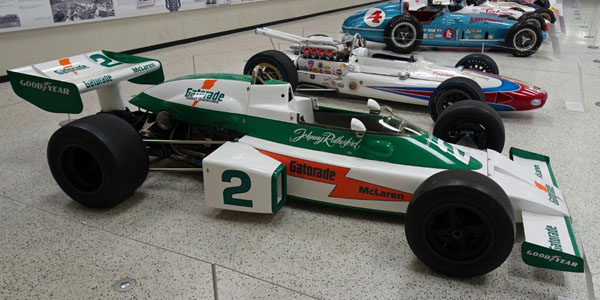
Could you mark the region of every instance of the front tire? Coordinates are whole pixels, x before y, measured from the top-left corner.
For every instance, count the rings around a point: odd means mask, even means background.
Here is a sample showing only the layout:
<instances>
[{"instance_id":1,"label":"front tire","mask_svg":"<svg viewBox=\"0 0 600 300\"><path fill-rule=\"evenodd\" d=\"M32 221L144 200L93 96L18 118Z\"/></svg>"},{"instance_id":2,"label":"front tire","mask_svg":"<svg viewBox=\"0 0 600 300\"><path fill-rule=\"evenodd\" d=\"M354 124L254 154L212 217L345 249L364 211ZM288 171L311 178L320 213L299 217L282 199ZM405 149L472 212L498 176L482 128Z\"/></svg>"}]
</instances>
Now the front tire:
<instances>
[{"instance_id":1,"label":"front tire","mask_svg":"<svg viewBox=\"0 0 600 300\"><path fill-rule=\"evenodd\" d=\"M405 232L408 243L415 255L428 267L445 275L463 277L471 277L485 274L495 269L504 262L512 250L516 230L512 206L506 194L498 184L486 176L473 171L463 170L449 170L435 174L423 182L417 189L408 205L405 223Z\"/></svg>"},{"instance_id":2,"label":"front tire","mask_svg":"<svg viewBox=\"0 0 600 300\"><path fill-rule=\"evenodd\" d=\"M477 101L465 100L450 106L445 111L441 113L434 126L433 135L449 143L458 144L466 139L477 149L492 149L498 152L502 152L505 141L505 129L502 120L496 111L486 103Z\"/></svg>"},{"instance_id":3,"label":"front tire","mask_svg":"<svg viewBox=\"0 0 600 300\"><path fill-rule=\"evenodd\" d=\"M476 82L471 79L463 77L454 77L444 81L435 89L430 98L429 107L429 112L432 119L436 121L441 113L452 104L465 100L474 100L484 102L485 100L485 96L481 87Z\"/></svg>"},{"instance_id":4,"label":"front tire","mask_svg":"<svg viewBox=\"0 0 600 300\"><path fill-rule=\"evenodd\" d=\"M512 26L508 32L505 41L505 46L509 48L512 55L519 57L526 57L535 53L541 45L543 40L542 38L543 34L539 26L529 22L519 22Z\"/></svg>"},{"instance_id":5,"label":"front tire","mask_svg":"<svg viewBox=\"0 0 600 300\"><path fill-rule=\"evenodd\" d=\"M533 4L535 4L541 7L546 8L550 8L550 1L548 0L537 0L533 2L535 3Z\"/></svg>"},{"instance_id":6,"label":"front tire","mask_svg":"<svg viewBox=\"0 0 600 300\"><path fill-rule=\"evenodd\" d=\"M49 167L54 178L63 191L74 200L85 206L97 208L107 208L115 206L129 197L144 181L147 176L149 168L149 161L145 146L140 136L132 126L119 117L109 114L97 114L74 121L60 128L52 136L48 144L47 155Z\"/></svg>"},{"instance_id":7,"label":"front tire","mask_svg":"<svg viewBox=\"0 0 600 300\"><path fill-rule=\"evenodd\" d=\"M407 54L417 50L421 43L423 35L423 26L417 18L409 14L403 14L393 18L386 26L383 35L387 47L396 53Z\"/></svg>"},{"instance_id":8,"label":"front tire","mask_svg":"<svg viewBox=\"0 0 600 300\"><path fill-rule=\"evenodd\" d=\"M295 92L298 82L298 74L294 62L285 54L276 50L267 50L256 54L249 59L244 68L244 74L251 75L255 67L259 66L259 67L263 68L263 73L271 77L265 79L271 79L289 82Z\"/></svg>"},{"instance_id":9,"label":"front tire","mask_svg":"<svg viewBox=\"0 0 600 300\"><path fill-rule=\"evenodd\" d=\"M459 67L461 66L467 69L488 73L492 74L499 75L499 70L498 66L492 58L487 55L480 53L473 53L475 54L470 54L464 57L457 63L455 67Z\"/></svg>"}]
</instances>

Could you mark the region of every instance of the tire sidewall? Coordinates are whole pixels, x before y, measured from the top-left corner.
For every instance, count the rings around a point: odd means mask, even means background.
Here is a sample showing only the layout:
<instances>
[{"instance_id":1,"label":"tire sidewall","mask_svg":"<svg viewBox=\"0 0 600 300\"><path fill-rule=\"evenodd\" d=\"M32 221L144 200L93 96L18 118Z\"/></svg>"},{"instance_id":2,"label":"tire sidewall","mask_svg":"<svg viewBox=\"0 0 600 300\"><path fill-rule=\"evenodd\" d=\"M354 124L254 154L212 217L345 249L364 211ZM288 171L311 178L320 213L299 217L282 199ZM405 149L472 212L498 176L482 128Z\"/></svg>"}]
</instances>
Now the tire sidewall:
<instances>
[{"instance_id":1,"label":"tire sidewall","mask_svg":"<svg viewBox=\"0 0 600 300\"><path fill-rule=\"evenodd\" d=\"M397 53L407 54L417 50L421 43L423 34L423 27L421 23L413 16L408 14L403 14L393 18L386 26L384 30L383 37L388 48ZM404 23L407 23L414 27L415 31L415 38L413 42L410 46L406 47L399 46L392 38L392 33L395 29L395 28Z\"/></svg>"},{"instance_id":2,"label":"tire sidewall","mask_svg":"<svg viewBox=\"0 0 600 300\"><path fill-rule=\"evenodd\" d=\"M448 82L446 81L436 88L432 94L429 103L429 110L431 118L436 121L439 116L443 111L438 111L438 102L442 100L438 98L438 95L447 90L452 89L460 89L468 93L473 99L464 99L467 100L473 100L485 102L485 99L479 99L478 100L479 96L476 90L469 86L465 84L457 82Z\"/></svg>"},{"instance_id":3,"label":"tire sidewall","mask_svg":"<svg viewBox=\"0 0 600 300\"><path fill-rule=\"evenodd\" d=\"M520 57L526 57L531 55L535 53L539 48L543 42L541 29L537 28L534 24L525 22L521 22L516 24L509 30L509 34L507 34L506 41L506 46L510 48L511 53L515 56ZM535 32L537 40L535 44L531 49L523 51L517 49L514 43L514 39L519 32L526 29L527 28Z\"/></svg>"}]
</instances>

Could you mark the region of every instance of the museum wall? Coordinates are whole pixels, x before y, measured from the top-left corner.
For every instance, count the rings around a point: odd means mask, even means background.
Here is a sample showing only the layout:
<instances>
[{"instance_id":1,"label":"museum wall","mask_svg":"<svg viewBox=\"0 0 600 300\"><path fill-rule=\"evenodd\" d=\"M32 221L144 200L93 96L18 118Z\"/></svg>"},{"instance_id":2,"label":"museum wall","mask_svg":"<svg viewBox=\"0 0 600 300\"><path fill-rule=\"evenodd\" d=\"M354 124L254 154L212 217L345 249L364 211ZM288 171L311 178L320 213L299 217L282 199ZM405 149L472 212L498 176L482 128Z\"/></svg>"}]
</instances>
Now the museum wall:
<instances>
[{"instance_id":1,"label":"museum wall","mask_svg":"<svg viewBox=\"0 0 600 300\"><path fill-rule=\"evenodd\" d=\"M368 0L270 0L260 2L185 11L129 18L28 30L0 33L0 52L2 56L0 63L0 76L5 75L7 69L100 49L122 51L140 48L229 30L286 19L373 2Z\"/></svg>"}]
</instances>

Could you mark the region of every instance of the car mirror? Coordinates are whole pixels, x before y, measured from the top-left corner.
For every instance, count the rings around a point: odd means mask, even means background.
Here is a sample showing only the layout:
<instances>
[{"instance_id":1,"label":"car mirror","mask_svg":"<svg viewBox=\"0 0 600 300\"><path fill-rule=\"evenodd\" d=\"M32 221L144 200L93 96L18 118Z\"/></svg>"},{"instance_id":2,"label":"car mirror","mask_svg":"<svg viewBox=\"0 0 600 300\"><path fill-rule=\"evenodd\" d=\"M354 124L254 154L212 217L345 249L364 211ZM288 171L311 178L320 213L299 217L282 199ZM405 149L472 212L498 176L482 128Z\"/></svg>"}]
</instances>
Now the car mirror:
<instances>
[{"instance_id":1,"label":"car mirror","mask_svg":"<svg viewBox=\"0 0 600 300\"><path fill-rule=\"evenodd\" d=\"M359 120L355 118L352 118L351 121L351 130L357 134L355 135L359 138L365 137L364 136L366 132L366 128L364 124Z\"/></svg>"},{"instance_id":2,"label":"car mirror","mask_svg":"<svg viewBox=\"0 0 600 300\"><path fill-rule=\"evenodd\" d=\"M377 101L373 99L369 99L367 103L367 105L369 109L369 113L372 114L378 114L381 112L381 108Z\"/></svg>"}]
</instances>

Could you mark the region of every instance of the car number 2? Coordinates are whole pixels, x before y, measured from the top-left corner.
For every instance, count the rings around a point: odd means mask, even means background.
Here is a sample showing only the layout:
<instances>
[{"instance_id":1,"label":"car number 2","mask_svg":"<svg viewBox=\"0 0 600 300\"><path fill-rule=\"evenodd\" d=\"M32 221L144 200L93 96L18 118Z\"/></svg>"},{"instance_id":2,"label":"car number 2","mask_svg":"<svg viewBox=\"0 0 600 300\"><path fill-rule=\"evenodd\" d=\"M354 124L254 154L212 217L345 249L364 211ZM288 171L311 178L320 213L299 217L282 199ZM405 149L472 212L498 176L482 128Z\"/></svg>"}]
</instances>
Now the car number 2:
<instances>
[{"instance_id":1,"label":"car number 2","mask_svg":"<svg viewBox=\"0 0 600 300\"><path fill-rule=\"evenodd\" d=\"M249 176L245 172L237 170L227 170L222 173L222 182L226 182L230 183L233 178L237 178L241 181L239 186L228 187L223 190L223 194L224 204L229 205L233 205L245 207L253 207L253 204L251 200L238 199L233 197L234 195L239 194L245 193L249 191L251 187L251 180Z\"/></svg>"},{"instance_id":2,"label":"car number 2","mask_svg":"<svg viewBox=\"0 0 600 300\"><path fill-rule=\"evenodd\" d=\"M112 64L113 60L101 54L94 54L90 56L89 57L89 58L96 62L99 62L101 66L107 67L108 68L117 66L123 64L119 62L115 62L113 63Z\"/></svg>"}]
</instances>

